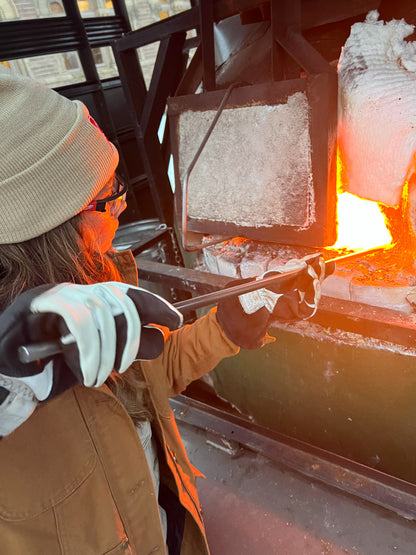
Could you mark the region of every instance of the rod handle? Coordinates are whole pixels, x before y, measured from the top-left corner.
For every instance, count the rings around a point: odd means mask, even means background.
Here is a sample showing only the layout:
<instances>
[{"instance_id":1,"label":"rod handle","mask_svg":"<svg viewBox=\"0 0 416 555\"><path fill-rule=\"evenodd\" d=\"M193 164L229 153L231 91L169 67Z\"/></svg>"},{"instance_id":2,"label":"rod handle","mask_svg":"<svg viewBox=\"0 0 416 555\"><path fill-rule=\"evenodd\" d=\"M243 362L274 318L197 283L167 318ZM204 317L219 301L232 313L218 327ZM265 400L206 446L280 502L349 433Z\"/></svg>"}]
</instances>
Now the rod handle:
<instances>
[{"instance_id":1,"label":"rod handle","mask_svg":"<svg viewBox=\"0 0 416 555\"><path fill-rule=\"evenodd\" d=\"M55 341L51 341L38 343L27 345L20 346L18 349L18 357L20 361L24 363L28 363L33 362L39 359L43 359L54 355L62 352L62 345L60 340Z\"/></svg>"}]
</instances>

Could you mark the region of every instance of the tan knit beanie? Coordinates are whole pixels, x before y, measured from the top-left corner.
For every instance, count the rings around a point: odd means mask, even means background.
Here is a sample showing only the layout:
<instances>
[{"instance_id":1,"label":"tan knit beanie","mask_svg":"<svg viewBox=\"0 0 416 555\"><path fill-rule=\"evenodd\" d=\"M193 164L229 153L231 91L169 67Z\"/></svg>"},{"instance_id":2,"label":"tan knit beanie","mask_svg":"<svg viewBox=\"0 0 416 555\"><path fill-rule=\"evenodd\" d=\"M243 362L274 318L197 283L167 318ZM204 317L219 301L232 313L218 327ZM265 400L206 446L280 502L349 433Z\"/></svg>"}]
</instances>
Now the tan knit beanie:
<instances>
[{"instance_id":1,"label":"tan knit beanie","mask_svg":"<svg viewBox=\"0 0 416 555\"><path fill-rule=\"evenodd\" d=\"M0 183L0 243L17 243L39 236L66 221L79 212L97 195L115 171L119 158L116 148L106 138L90 117L87 109L80 101L72 101L36 82L12 72L0 64L0 134L1 140Z\"/></svg>"}]
</instances>

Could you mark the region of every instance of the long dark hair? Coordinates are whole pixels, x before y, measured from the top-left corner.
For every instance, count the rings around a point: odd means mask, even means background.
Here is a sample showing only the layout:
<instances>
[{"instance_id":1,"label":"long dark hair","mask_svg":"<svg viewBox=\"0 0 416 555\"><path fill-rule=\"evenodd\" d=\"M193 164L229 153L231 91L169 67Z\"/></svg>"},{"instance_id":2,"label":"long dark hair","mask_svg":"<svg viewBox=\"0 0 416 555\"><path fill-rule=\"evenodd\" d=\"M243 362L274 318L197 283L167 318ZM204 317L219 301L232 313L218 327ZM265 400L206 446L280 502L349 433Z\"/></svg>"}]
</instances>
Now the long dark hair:
<instances>
[{"instance_id":1,"label":"long dark hair","mask_svg":"<svg viewBox=\"0 0 416 555\"><path fill-rule=\"evenodd\" d=\"M82 215L77 215L48 232L24 242L0 245L0 310L3 310L22 292L42 284L68 282L80 284L88 284L106 281L121 281L121 277L114 263L109 255L101 253L95 249L91 231L81 223Z\"/></svg>"},{"instance_id":2,"label":"long dark hair","mask_svg":"<svg viewBox=\"0 0 416 555\"><path fill-rule=\"evenodd\" d=\"M43 284L69 282L79 284L89 284L107 281L123 281L111 254L104 254L94 247L94 230L88 227L80 214L42 235L24 242L0 245L0 311L9 306L18 295L24 291ZM149 402L146 384L141 373L140 368L136 366L121 376L113 373L107 380L107 385L120 400L135 423L152 418L150 411L146 406Z\"/></svg>"}]
</instances>

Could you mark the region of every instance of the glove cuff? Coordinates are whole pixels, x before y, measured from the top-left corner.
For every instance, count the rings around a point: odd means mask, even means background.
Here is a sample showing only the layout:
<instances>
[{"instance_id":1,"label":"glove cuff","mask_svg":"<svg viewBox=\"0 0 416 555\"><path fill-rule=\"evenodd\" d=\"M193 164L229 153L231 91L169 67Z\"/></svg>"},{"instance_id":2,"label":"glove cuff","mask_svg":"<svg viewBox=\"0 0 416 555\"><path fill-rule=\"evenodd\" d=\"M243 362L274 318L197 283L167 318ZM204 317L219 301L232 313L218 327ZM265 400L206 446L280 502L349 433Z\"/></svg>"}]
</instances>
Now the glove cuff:
<instances>
[{"instance_id":1,"label":"glove cuff","mask_svg":"<svg viewBox=\"0 0 416 555\"><path fill-rule=\"evenodd\" d=\"M252 350L263 346L266 342L268 323L270 315L266 308L262 308L252 315L246 315L237 299L230 299L219 303L217 309L216 316L217 320L227 337L236 345L244 349Z\"/></svg>"}]
</instances>

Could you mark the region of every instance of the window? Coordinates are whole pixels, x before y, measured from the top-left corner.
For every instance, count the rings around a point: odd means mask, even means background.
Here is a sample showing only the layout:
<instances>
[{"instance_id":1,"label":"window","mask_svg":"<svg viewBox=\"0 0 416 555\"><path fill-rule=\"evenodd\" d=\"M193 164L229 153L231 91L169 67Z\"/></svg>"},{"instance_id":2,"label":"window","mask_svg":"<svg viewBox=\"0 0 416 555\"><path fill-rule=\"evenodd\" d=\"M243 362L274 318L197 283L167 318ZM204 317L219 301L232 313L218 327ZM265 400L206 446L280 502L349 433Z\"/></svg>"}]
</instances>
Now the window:
<instances>
[{"instance_id":1,"label":"window","mask_svg":"<svg viewBox=\"0 0 416 555\"><path fill-rule=\"evenodd\" d=\"M113 54L111 47L92 48L92 51L97 69L100 79L106 79L118 76L118 70Z\"/></svg>"},{"instance_id":2,"label":"window","mask_svg":"<svg viewBox=\"0 0 416 555\"><path fill-rule=\"evenodd\" d=\"M83 18L96 17L110 16L114 16L115 14L112 1L110 0L77 0L78 7Z\"/></svg>"},{"instance_id":3,"label":"window","mask_svg":"<svg viewBox=\"0 0 416 555\"><path fill-rule=\"evenodd\" d=\"M93 56L95 64L98 65L103 64L103 59L102 50L99 48L93 48L92 51Z\"/></svg>"},{"instance_id":4,"label":"window","mask_svg":"<svg viewBox=\"0 0 416 555\"><path fill-rule=\"evenodd\" d=\"M49 7L51 15L55 16L58 15L65 15L65 11L62 4L59 2L55 0L49 3Z\"/></svg>"},{"instance_id":5,"label":"window","mask_svg":"<svg viewBox=\"0 0 416 555\"><path fill-rule=\"evenodd\" d=\"M52 88L83 82L85 81L85 76L77 52L69 52L65 53L59 53L7 61L9 67L15 71L41 82Z\"/></svg>"},{"instance_id":6,"label":"window","mask_svg":"<svg viewBox=\"0 0 416 555\"><path fill-rule=\"evenodd\" d=\"M0 0L0 21L5 21L26 20L47 18L53 16L65 16L65 12L61 0L52 0L44 2L40 0Z\"/></svg>"},{"instance_id":7,"label":"window","mask_svg":"<svg viewBox=\"0 0 416 555\"><path fill-rule=\"evenodd\" d=\"M78 7L81 12L89 11L91 10L90 3L89 4L88 0L78 0L77 5L78 3Z\"/></svg>"}]
</instances>

